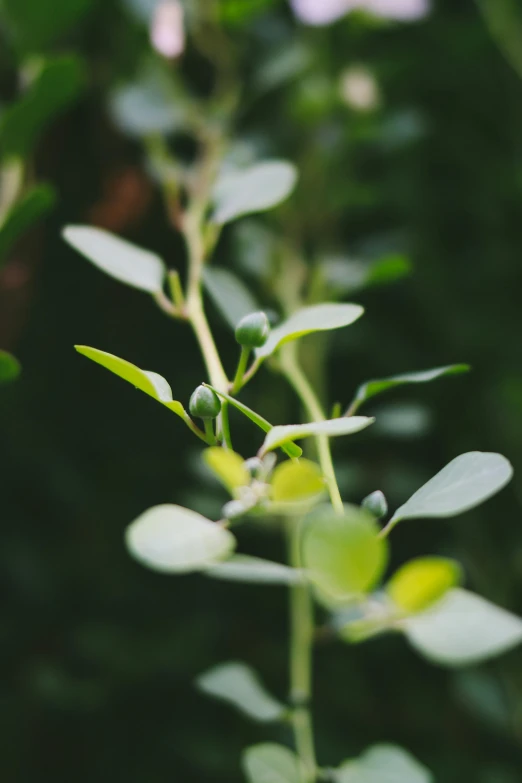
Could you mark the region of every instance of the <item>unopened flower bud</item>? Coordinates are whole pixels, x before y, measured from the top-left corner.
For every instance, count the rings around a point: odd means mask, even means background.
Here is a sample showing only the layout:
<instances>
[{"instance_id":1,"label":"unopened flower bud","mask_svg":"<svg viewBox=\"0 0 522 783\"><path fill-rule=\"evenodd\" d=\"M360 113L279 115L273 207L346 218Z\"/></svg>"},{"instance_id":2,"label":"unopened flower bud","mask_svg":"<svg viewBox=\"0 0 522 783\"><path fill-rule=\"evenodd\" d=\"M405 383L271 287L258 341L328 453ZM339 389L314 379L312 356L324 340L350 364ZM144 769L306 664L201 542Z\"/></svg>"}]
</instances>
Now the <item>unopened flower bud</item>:
<instances>
[{"instance_id":1,"label":"unopened flower bud","mask_svg":"<svg viewBox=\"0 0 522 783\"><path fill-rule=\"evenodd\" d=\"M388 512L388 505L385 497L381 490L377 490L369 495L362 501L361 506L370 512L375 517L379 519L385 516Z\"/></svg>"},{"instance_id":2,"label":"unopened flower bud","mask_svg":"<svg viewBox=\"0 0 522 783\"><path fill-rule=\"evenodd\" d=\"M243 347L248 348L258 348L263 346L267 341L270 331L270 325L267 317L264 312L257 312L248 315L241 319L235 330L236 341Z\"/></svg>"},{"instance_id":3,"label":"unopened flower bud","mask_svg":"<svg viewBox=\"0 0 522 783\"><path fill-rule=\"evenodd\" d=\"M210 419L215 419L219 414L221 410L221 403L219 398L213 390L203 385L199 385L195 390L190 398L189 409L192 416L203 420Z\"/></svg>"}]
</instances>

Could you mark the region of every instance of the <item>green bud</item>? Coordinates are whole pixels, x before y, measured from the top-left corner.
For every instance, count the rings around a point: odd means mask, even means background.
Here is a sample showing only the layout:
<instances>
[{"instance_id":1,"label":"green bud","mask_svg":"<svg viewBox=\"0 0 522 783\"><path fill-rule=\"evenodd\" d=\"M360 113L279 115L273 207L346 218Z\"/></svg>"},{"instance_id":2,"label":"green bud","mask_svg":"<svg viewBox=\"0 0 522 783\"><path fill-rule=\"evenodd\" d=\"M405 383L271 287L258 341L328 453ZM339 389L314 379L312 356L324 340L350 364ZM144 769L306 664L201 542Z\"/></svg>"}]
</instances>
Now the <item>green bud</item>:
<instances>
[{"instance_id":1,"label":"green bud","mask_svg":"<svg viewBox=\"0 0 522 783\"><path fill-rule=\"evenodd\" d=\"M203 385L199 385L195 390L190 398L189 409L192 416L203 420L210 419L215 419L219 414L221 410L221 403L219 398L213 390Z\"/></svg>"},{"instance_id":2,"label":"green bud","mask_svg":"<svg viewBox=\"0 0 522 783\"><path fill-rule=\"evenodd\" d=\"M248 315L241 319L235 330L236 341L243 347L248 348L258 348L263 346L267 341L270 331L270 324L265 312L257 312Z\"/></svg>"},{"instance_id":3,"label":"green bud","mask_svg":"<svg viewBox=\"0 0 522 783\"><path fill-rule=\"evenodd\" d=\"M362 502L361 506L370 512L375 517L379 519L385 516L388 512L388 505L385 497L381 490L377 490L366 497Z\"/></svg>"}]
</instances>

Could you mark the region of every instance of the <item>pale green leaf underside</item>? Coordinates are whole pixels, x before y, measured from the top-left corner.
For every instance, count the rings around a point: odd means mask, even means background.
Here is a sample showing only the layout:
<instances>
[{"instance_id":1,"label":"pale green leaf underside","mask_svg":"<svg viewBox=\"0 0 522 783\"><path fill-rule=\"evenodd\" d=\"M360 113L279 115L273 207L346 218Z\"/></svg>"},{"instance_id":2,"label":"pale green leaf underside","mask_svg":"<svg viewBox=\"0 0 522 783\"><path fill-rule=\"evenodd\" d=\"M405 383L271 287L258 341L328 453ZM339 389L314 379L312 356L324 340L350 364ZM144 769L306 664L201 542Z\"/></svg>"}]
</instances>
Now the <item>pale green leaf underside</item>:
<instances>
[{"instance_id":1,"label":"pale green leaf underside","mask_svg":"<svg viewBox=\"0 0 522 783\"><path fill-rule=\"evenodd\" d=\"M200 676L196 683L199 689L206 694L230 704L249 717L260 722L270 722L279 720L287 711L287 707L278 701L266 691L255 672L246 664L239 662L231 662L217 666Z\"/></svg>"},{"instance_id":2,"label":"pale green leaf underside","mask_svg":"<svg viewBox=\"0 0 522 783\"><path fill-rule=\"evenodd\" d=\"M267 434L261 450L264 453L276 449L293 440L297 440L313 436L325 436L332 437L353 434L366 428L374 422L373 418L354 416L296 425L282 425L274 426Z\"/></svg>"},{"instance_id":3,"label":"pale green leaf underside","mask_svg":"<svg viewBox=\"0 0 522 783\"><path fill-rule=\"evenodd\" d=\"M407 518L432 517L447 517L462 513L474 507L487 499L504 487L512 477L513 469L508 460L500 454L483 452L469 452L458 457L453 460L421 488L402 506L396 511L391 521L392 524Z\"/></svg>"},{"instance_id":4,"label":"pale green leaf underside","mask_svg":"<svg viewBox=\"0 0 522 783\"><path fill-rule=\"evenodd\" d=\"M274 353L279 347L285 343L315 332L339 329L351 324L364 314L364 310L360 305L350 304L324 303L304 308L296 312L281 324L272 330L268 339L264 346L256 350L256 356L263 359Z\"/></svg>"},{"instance_id":5,"label":"pale green leaf underside","mask_svg":"<svg viewBox=\"0 0 522 783\"><path fill-rule=\"evenodd\" d=\"M483 661L507 651L522 642L522 619L479 596L460 588L452 589L432 610L405 620L403 628L410 643L423 655L434 662L450 666L470 665Z\"/></svg>"},{"instance_id":6,"label":"pale green leaf underside","mask_svg":"<svg viewBox=\"0 0 522 783\"><path fill-rule=\"evenodd\" d=\"M159 374L149 371L142 370L133 364L112 354L87 346L74 346L78 352L100 365L158 401L185 420L188 417L181 403L172 399L172 391L167 381Z\"/></svg>"},{"instance_id":7,"label":"pale green leaf underside","mask_svg":"<svg viewBox=\"0 0 522 783\"><path fill-rule=\"evenodd\" d=\"M274 160L254 164L243 170L226 170L221 173L216 183L213 194L214 210L212 217L213 222L222 225L244 215L264 211L274 207L286 199L292 193L297 181L297 170L290 162L279 160Z\"/></svg>"},{"instance_id":8,"label":"pale green leaf underside","mask_svg":"<svg viewBox=\"0 0 522 783\"><path fill-rule=\"evenodd\" d=\"M466 372L470 369L469 365L463 364L457 364L428 370L394 376L378 380L372 380L363 384L358 388L355 400L361 404L370 398L396 387L409 384L413 384L426 383L442 377Z\"/></svg>"},{"instance_id":9,"label":"pale green leaf underside","mask_svg":"<svg viewBox=\"0 0 522 783\"><path fill-rule=\"evenodd\" d=\"M302 573L298 570L282 564L246 555L234 555L231 559L209 568L205 573L211 577L226 581L242 582L262 584L287 585L302 582Z\"/></svg>"},{"instance_id":10,"label":"pale green leaf underside","mask_svg":"<svg viewBox=\"0 0 522 783\"><path fill-rule=\"evenodd\" d=\"M239 321L248 314L261 310L258 303L242 281L238 277L228 270L215 267L205 267L203 279L205 287L215 305L231 328L235 329Z\"/></svg>"},{"instance_id":11,"label":"pale green leaf underside","mask_svg":"<svg viewBox=\"0 0 522 783\"><path fill-rule=\"evenodd\" d=\"M146 566L155 570L167 573L182 573L203 570L230 556L236 545L235 537L219 524L211 521L199 514L190 510L176 505L164 504L149 509L140 516L127 528L125 536L127 546L133 557Z\"/></svg>"},{"instance_id":12,"label":"pale green leaf underside","mask_svg":"<svg viewBox=\"0 0 522 783\"><path fill-rule=\"evenodd\" d=\"M266 743L250 747L243 754L242 764L248 783L302 783L302 779L298 757L286 747L272 743Z\"/></svg>"},{"instance_id":13,"label":"pale green leaf underside","mask_svg":"<svg viewBox=\"0 0 522 783\"><path fill-rule=\"evenodd\" d=\"M21 370L18 360L8 352L0 350L0 384L15 380Z\"/></svg>"},{"instance_id":14,"label":"pale green leaf underside","mask_svg":"<svg viewBox=\"0 0 522 783\"><path fill-rule=\"evenodd\" d=\"M115 279L132 287L151 293L156 293L162 289L166 271L164 263L158 256L112 234L104 230L88 226L67 226L63 232L63 237L74 248L97 267Z\"/></svg>"},{"instance_id":15,"label":"pale green leaf underside","mask_svg":"<svg viewBox=\"0 0 522 783\"><path fill-rule=\"evenodd\" d=\"M431 773L412 756L408 752L397 746L385 744L370 747L359 759L345 762L335 772L335 783L433 783L434 779Z\"/></svg>"}]
</instances>

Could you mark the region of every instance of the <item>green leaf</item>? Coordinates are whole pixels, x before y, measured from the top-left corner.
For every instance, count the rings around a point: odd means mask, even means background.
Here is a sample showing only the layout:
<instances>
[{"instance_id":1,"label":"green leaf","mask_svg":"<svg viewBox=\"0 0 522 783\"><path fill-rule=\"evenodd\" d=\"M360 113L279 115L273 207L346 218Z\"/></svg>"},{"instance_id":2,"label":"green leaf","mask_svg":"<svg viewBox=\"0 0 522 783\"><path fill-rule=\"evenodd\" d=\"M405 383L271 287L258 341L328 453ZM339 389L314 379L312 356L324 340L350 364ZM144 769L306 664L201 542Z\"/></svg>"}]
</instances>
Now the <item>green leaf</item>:
<instances>
[{"instance_id":1,"label":"green leaf","mask_svg":"<svg viewBox=\"0 0 522 783\"><path fill-rule=\"evenodd\" d=\"M271 492L272 500L276 503L294 502L303 500L322 493L325 488L325 482L319 466L315 463L306 459L302 459L297 462L285 461L275 468L271 481Z\"/></svg>"},{"instance_id":2,"label":"green leaf","mask_svg":"<svg viewBox=\"0 0 522 783\"><path fill-rule=\"evenodd\" d=\"M167 573L182 573L202 570L228 557L234 549L236 544L235 537L218 523L213 522L193 511L176 505L164 504L149 509L136 519L127 529L125 536L127 546L132 556L144 565L155 570Z\"/></svg>"},{"instance_id":3,"label":"green leaf","mask_svg":"<svg viewBox=\"0 0 522 783\"><path fill-rule=\"evenodd\" d=\"M341 328L350 325L363 315L364 310L360 305L350 304L325 303L307 307L297 311L281 324L273 329L265 345L256 350L257 357L264 359L272 354L285 343L315 332L332 330Z\"/></svg>"},{"instance_id":4,"label":"green leaf","mask_svg":"<svg viewBox=\"0 0 522 783\"><path fill-rule=\"evenodd\" d=\"M63 238L74 248L98 268L115 279L132 287L154 294L161 290L165 279L166 269L164 264L160 257L112 234L104 230L88 226L67 226L63 232Z\"/></svg>"},{"instance_id":5,"label":"green leaf","mask_svg":"<svg viewBox=\"0 0 522 783\"><path fill-rule=\"evenodd\" d=\"M417 650L431 661L445 665L454 666L468 665L479 663L509 650L522 642L522 619L479 596L460 588L452 589L435 607L426 612L407 619L403 624L403 628L409 641Z\"/></svg>"},{"instance_id":6,"label":"green leaf","mask_svg":"<svg viewBox=\"0 0 522 783\"><path fill-rule=\"evenodd\" d=\"M109 105L113 120L121 131L131 136L140 138L156 134L167 134L181 128L186 124L188 117L186 101L181 89L172 78L172 74L167 79L162 71L150 64L143 71L135 82L124 85L114 90L110 96Z\"/></svg>"},{"instance_id":7,"label":"green leaf","mask_svg":"<svg viewBox=\"0 0 522 783\"><path fill-rule=\"evenodd\" d=\"M53 0L51 10L49 6L41 0L2 0L1 6L6 15L9 28L13 33L18 46L23 49L33 51L40 50L50 44L62 35L83 16L93 4L93 0Z\"/></svg>"},{"instance_id":8,"label":"green leaf","mask_svg":"<svg viewBox=\"0 0 522 783\"><path fill-rule=\"evenodd\" d=\"M303 562L311 581L322 591L337 598L346 597L367 592L377 583L386 566L388 549L386 541L378 536L379 529L372 515L362 509L352 506L346 505L343 515L336 514L329 506L324 506L307 515L303 538Z\"/></svg>"},{"instance_id":9,"label":"green leaf","mask_svg":"<svg viewBox=\"0 0 522 783\"><path fill-rule=\"evenodd\" d=\"M262 584L290 585L302 582L303 577L302 572L285 565L246 555L234 555L231 559L210 568L204 573L208 576L226 581L235 581Z\"/></svg>"},{"instance_id":10,"label":"green leaf","mask_svg":"<svg viewBox=\"0 0 522 783\"><path fill-rule=\"evenodd\" d=\"M260 309L258 304L245 285L238 277L228 270L215 267L205 267L203 278L205 287L215 305L231 328L235 329L239 321L245 316Z\"/></svg>"},{"instance_id":11,"label":"green leaf","mask_svg":"<svg viewBox=\"0 0 522 783\"><path fill-rule=\"evenodd\" d=\"M433 783L434 779L430 771L423 766L406 751L396 745L380 744L370 748L356 760L344 762L334 773L335 783Z\"/></svg>"},{"instance_id":12,"label":"green leaf","mask_svg":"<svg viewBox=\"0 0 522 783\"><path fill-rule=\"evenodd\" d=\"M462 569L456 561L437 557L425 557L413 560L404 565L395 573L386 586L387 593L399 608L410 613L420 612L428 608L441 599L451 589L462 581Z\"/></svg>"},{"instance_id":13,"label":"green leaf","mask_svg":"<svg viewBox=\"0 0 522 783\"><path fill-rule=\"evenodd\" d=\"M385 379L368 381L360 386L357 391L354 403L358 407L370 398L396 387L409 384L425 383L445 376L458 374L466 372L470 369L469 365L463 364L458 364L417 372L394 376Z\"/></svg>"},{"instance_id":14,"label":"green leaf","mask_svg":"<svg viewBox=\"0 0 522 783\"><path fill-rule=\"evenodd\" d=\"M186 421L189 417L180 401L172 400L172 391L167 381L159 374L149 371L142 370L132 363L104 351L86 346L74 346L78 352L126 381L164 405Z\"/></svg>"},{"instance_id":15,"label":"green leaf","mask_svg":"<svg viewBox=\"0 0 522 783\"><path fill-rule=\"evenodd\" d=\"M426 517L450 517L471 509L489 498L505 486L513 475L512 466L504 456L495 453L469 452L458 457L453 460L421 488L402 506L396 511L389 524L390 529L402 519Z\"/></svg>"},{"instance_id":16,"label":"green leaf","mask_svg":"<svg viewBox=\"0 0 522 783\"><path fill-rule=\"evenodd\" d=\"M83 75L81 61L73 56L64 56L44 61L39 73L25 93L2 114L0 122L0 149L3 157L16 157L25 158L29 156L39 138L57 114L65 108L78 93L82 85Z\"/></svg>"},{"instance_id":17,"label":"green leaf","mask_svg":"<svg viewBox=\"0 0 522 783\"><path fill-rule=\"evenodd\" d=\"M274 427L268 421L248 407L233 397L210 386L220 397L227 401L266 433L271 431ZM302 454L302 449L295 444L290 442L281 447L284 452L291 458L299 458Z\"/></svg>"},{"instance_id":18,"label":"green leaf","mask_svg":"<svg viewBox=\"0 0 522 783\"><path fill-rule=\"evenodd\" d=\"M247 486L251 483L251 478L250 474L245 466L243 458L232 450L219 447L213 447L206 449L203 453L203 459L208 466L230 493L234 494L235 490L241 487Z\"/></svg>"},{"instance_id":19,"label":"green leaf","mask_svg":"<svg viewBox=\"0 0 522 783\"><path fill-rule=\"evenodd\" d=\"M297 440L313 436L325 436L332 437L353 434L366 428L374 422L373 418L355 416L295 425L281 425L275 426L268 432L260 452L265 453L280 447L292 440Z\"/></svg>"},{"instance_id":20,"label":"green leaf","mask_svg":"<svg viewBox=\"0 0 522 783\"><path fill-rule=\"evenodd\" d=\"M55 191L51 186L43 184L32 188L25 193L19 201L14 204L5 217L0 227L0 266L15 241L22 235L38 220L53 207L55 200Z\"/></svg>"},{"instance_id":21,"label":"green leaf","mask_svg":"<svg viewBox=\"0 0 522 783\"><path fill-rule=\"evenodd\" d=\"M229 222L243 215L267 210L274 207L286 199L294 189L297 181L297 170L290 162L274 160L254 164L247 168L240 170L225 169L220 175L216 183L213 194L214 210L212 217L213 222L221 225Z\"/></svg>"},{"instance_id":22,"label":"green leaf","mask_svg":"<svg viewBox=\"0 0 522 783\"><path fill-rule=\"evenodd\" d=\"M0 350L0 384L12 381L16 379L20 373L21 369L20 365L17 359L7 352Z\"/></svg>"},{"instance_id":23,"label":"green leaf","mask_svg":"<svg viewBox=\"0 0 522 783\"><path fill-rule=\"evenodd\" d=\"M321 265L321 271L327 284L331 290L340 295L353 293L373 286L389 284L403 278L411 273L411 262L405 257L398 254L393 254L371 262L366 262L344 258L326 258Z\"/></svg>"},{"instance_id":24,"label":"green leaf","mask_svg":"<svg viewBox=\"0 0 522 783\"><path fill-rule=\"evenodd\" d=\"M286 706L278 701L267 692L261 683L256 673L246 664L239 662L230 662L213 668L199 677L196 682L199 689L206 694L226 702L232 705L252 719L262 722L270 722L280 720L288 710Z\"/></svg>"},{"instance_id":25,"label":"green leaf","mask_svg":"<svg viewBox=\"0 0 522 783\"><path fill-rule=\"evenodd\" d=\"M302 783L302 779L299 761L295 753L283 746L271 743L265 743L252 746L243 753L242 764L245 775L249 783Z\"/></svg>"}]
</instances>

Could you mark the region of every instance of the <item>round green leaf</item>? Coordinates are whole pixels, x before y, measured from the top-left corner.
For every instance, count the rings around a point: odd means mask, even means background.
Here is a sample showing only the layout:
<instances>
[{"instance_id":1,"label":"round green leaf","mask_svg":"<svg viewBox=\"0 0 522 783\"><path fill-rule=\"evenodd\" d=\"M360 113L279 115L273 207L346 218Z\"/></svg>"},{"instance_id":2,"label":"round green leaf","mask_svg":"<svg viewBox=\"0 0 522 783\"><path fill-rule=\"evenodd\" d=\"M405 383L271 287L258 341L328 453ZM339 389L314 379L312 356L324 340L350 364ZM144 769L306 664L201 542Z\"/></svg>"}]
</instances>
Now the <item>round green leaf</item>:
<instances>
[{"instance_id":1,"label":"round green leaf","mask_svg":"<svg viewBox=\"0 0 522 783\"><path fill-rule=\"evenodd\" d=\"M297 462L286 461L277 466L273 474L271 482L271 490L272 500L277 503L292 502L300 501L321 493L325 487L325 482L319 466L315 463L306 459L302 459Z\"/></svg>"},{"instance_id":2,"label":"round green leaf","mask_svg":"<svg viewBox=\"0 0 522 783\"><path fill-rule=\"evenodd\" d=\"M4 351L0 350L0 384L14 380L19 375L21 368L17 359L9 353Z\"/></svg>"},{"instance_id":3,"label":"round green leaf","mask_svg":"<svg viewBox=\"0 0 522 783\"><path fill-rule=\"evenodd\" d=\"M304 308L296 312L281 324L272 330L268 339L264 346L256 350L256 356L263 359L271 355L283 344L314 332L338 329L349 325L356 321L365 311L360 305L349 304L324 303Z\"/></svg>"},{"instance_id":4,"label":"round green leaf","mask_svg":"<svg viewBox=\"0 0 522 783\"><path fill-rule=\"evenodd\" d=\"M435 557L426 557L413 560L406 564L398 570L387 584L386 589L389 595L398 607L407 612L414 613L425 610L438 601L452 588L461 582L462 574L462 569L456 561Z\"/></svg>"},{"instance_id":5,"label":"round green leaf","mask_svg":"<svg viewBox=\"0 0 522 783\"><path fill-rule=\"evenodd\" d=\"M227 702L251 718L261 722L270 722L279 720L289 710L286 706L278 701L266 691L255 672L246 664L239 662L231 662L217 666L200 676L195 683L203 693L223 701Z\"/></svg>"},{"instance_id":6,"label":"round green leaf","mask_svg":"<svg viewBox=\"0 0 522 783\"><path fill-rule=\"evenodd\" d=\"M166 271L164 263L158 256L112 234L104 230L88 226L67 226L63 232L63 238L73 247L97 267L115 279L132 287L151 293L156 293L162 289Z\"/></svg>"},{"instance_id":7,"label":"round green leaf","mask_svg":"<svg viewBox=\"0 0 522 783\"><path fill-rule=\"evenodd\" d=\"M297 181L297 170L290 162L274 160L254 164L244 170L226 170L222 172L216 183L213 196L214 206L213 221L221 225L229 222L243 215L268 210L277 205L288 197L294 188Z\"/></svg>"},{"instance_id":8,"label":"round green leaf","mask_svg":"<svg viewBox=\"0 0 522 783\"><path fill-rule=\"evenodd\" d=\"M427 658L438 663L451 666L468 665L481 662L509 650L522 642L522 619L493 604L479 596L460 588L454 588L432 609L404 621L403 628L410 643Z\"/></svg>"},{"instance_id":9,"label":"round green leaf","mask_svg":"<svg viewBox=\"0 0 522 783\"><path fill-rule=\"evenodd\" d=\"M386 565L388 553L386 541L378 536L379 530L374 518L369 512L354 506L346 505L342 516L329 507L324 506L311 513L307 518L303 536L303 563L310 579L318 588L326 593L339 598L367 592L372 589L380 578Z\"/></svg>"},{"instance_id":10,"label":"round green leaf","mask_svg":"<svg viewBox=\"0 0 522 783\"><path fill-rule=\"evenodd\" d=\"M266 743L250 747L243 753L242 764L248 783L302 783L302 779L299 761L295 753L283 746L271 743Z\"/></svg>"},{"instance_id":11,"label":"round green leaf","mask_svg":"<svg viewBox=\"0 0 522 783\"><path fill-rule=\"evenodd\" d=\"M395 745L382 744L371 747L357 759L345 762L334 772L335 783L433 783L434 779L430 771L422 765L406 751Z\"/></svg>"},{"instance_id":12,"label":"round green leaf","mask_svg":"<svg viewBox=\"0 0 522 783\"><path fill-rule=\"evenodd\" d=\"M240 487L248 486L251 481L251 477L245 466L243 458L232 450L219 447L213 447L206 449L203 453L203 457L204 461L225 487L232 494Z\"/></svg>"},{"instance_id":13,"label":"round green leaf","mask_svg":"<svg viewBox=\"0 0 522 783\"><path fill-rule=\"evenodd\" d=\"M235 548L235 538L228 530L193 511L176 505L163 504L149 509L134 521L127 529L125 537L127 546L131 554L144 565L158 571L169 573L181 573L202 570L228 557Z\"/></svg>"},{"instance_id":14,"label":"round green leaf","mask_svg":"<svg viewBox=\"0 0 522 783\"><path fill-rule=\"evenodd\" d=\"M312 422L300 425L288 425L274 426L267 434L260 452L265 453L280 447L289 442L313 436L325 436L332 437L353 434L364 429L373 423L376 419L365 417L358 417L354 416L316 422Z\"/></svg>"},{"instance_id":15,"label":"round green leaf","mask_svg":"<svg viewBox=\"0 0 522 783\"><path fill-rule=\"evenodd\" d=\"M268 584L287 585L300 583L304 579L301 571L279 563L245 555L235 555L228 560L213 566L204 572L207 576L227 581L261 584Z\"/></svg>"},{"instance_id":16,"label":"round green leaf","mask_svg":"<svg viewBox=\"0 0 522 783\"><path fill-rule=\"evenodd\" d=\"M473 508L493 495L505 486L513 475L512 466L506 458L496 453L471 452L458 456L414 494L406 503L397 510L389 524L392 526L403 519L425 517L447 517L457 515Z\"/></svg>"}]
</instances>

